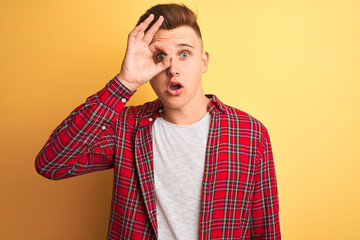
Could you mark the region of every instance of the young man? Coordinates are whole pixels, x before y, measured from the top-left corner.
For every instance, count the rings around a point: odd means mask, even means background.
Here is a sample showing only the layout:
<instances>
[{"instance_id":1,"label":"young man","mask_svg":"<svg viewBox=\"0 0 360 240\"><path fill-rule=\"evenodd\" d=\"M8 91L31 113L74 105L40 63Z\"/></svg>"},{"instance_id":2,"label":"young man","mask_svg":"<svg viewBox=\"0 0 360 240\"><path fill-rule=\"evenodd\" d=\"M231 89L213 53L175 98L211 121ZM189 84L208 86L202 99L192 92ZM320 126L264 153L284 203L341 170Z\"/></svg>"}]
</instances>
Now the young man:
<instances>
[{"instance_id":1,"label":"young man","mask_svg":"<svg viewBox=\"0 0 360 240\"><path fill-rule=\"evenodd\" d=\"M274 165L269 137L266 129L259 121L239 110L225 105L214 95L204 95L201 83L202 74L208 70L209 53L203 51L201 34L193 12L183 5L168 4L154 6L141 17L137 26L129 35L127 49L120 73L103 89L87 99L85 103L74 110L52 134L36 159L36 170L45 177L52 179L61 179L105 169L114 168L114 183L108 239L280 239L277 190ZM134 107L123 107L137 88L149 80L158 100Z\"/></svg>"}]
</instances>

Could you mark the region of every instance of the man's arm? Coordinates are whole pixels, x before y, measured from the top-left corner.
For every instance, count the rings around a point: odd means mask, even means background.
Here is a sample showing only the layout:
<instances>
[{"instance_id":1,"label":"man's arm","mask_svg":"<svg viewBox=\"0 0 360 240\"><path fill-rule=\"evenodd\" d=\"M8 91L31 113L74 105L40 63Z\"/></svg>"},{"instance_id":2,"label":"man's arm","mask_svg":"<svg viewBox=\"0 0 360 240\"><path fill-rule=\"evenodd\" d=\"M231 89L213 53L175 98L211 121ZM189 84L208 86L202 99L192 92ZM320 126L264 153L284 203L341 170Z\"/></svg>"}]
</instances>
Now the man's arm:
<instances>
[{"instance_id":1,"label":"man's arm","mask_svg":"<svg viewBox=\"0 0 360 240\"><path fill-rule=\"evenodd\" d=\"M37 172L45 177L52 179L60 179L83 174L90 172L111 168L113 165L114 143L114 124L125 104L136 89L141 85L149 81L159 73L169 67L170 63L169 55L162 62L155 62L153 57L154 53L160 50L166 54L168 50L150 43L164 20L161 16L144 35L144 31L153 20L154 16L150 15L144 22L140 24L129 34L127 48L120 73L103 89L96 94L88 98L85 103L74 110L54 131L45 145L36 158L35 165Z\"/></svg>"},{"instance_id":2,"label":"man's arm","mask_svg":"<svg viewBox=\"0 0 360 240\"><path fill-rule=\"evenodd\" d=\"M255 186L252 204L251 235L252 239L277 240L281 239L279 220L279 208L277 186L274 163L273 158L270 140L266 129L263 129L263 133L258 147L257 162L255 172Z\"/></svg>"},{"instance_id":3,"label":"man's arm","mask_svg":"<svg viewBox=\"0 0 360 240\"><path fill-rule=\"evenodd\" d=\"M86 102L75 109L53 132L43 148L35 159L35 167L38 173L47 178L52 179L61 179L83 174L90 172L111 168L113 163L112 158L114 146L114 130L113 124L122 108L130 97L132 93L114 78L113 80L108 83L106 87L94 95L89 97Z\"/></svg>"}]
</instances>

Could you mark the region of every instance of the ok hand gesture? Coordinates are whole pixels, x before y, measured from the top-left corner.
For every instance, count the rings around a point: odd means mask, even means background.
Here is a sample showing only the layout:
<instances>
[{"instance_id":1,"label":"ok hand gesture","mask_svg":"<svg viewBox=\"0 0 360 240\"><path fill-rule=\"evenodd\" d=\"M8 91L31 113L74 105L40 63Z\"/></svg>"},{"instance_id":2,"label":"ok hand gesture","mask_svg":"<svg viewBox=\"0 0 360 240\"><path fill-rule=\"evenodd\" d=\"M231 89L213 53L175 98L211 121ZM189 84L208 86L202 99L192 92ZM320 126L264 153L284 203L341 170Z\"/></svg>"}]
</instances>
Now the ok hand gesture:
<instances>
[{"instance_id":1,"label":"ok hand gesture","mask_svg":"<svg viewBox=\"0 0 360 240\"><path fill-rule=\"evenodd\" d=\"M140 24L134 28L128 36L128 41L127 48L120 72L116 78L132 91L136 90L141 85L149 81L158 74L166 69L170 66L170 55L168 50L163 47L150 44L154 36L160 27L164 20L163 16L160 16L159 18L148 31L144 34L145 31L149 25L154 19L153 13ZM154 54L160 49L167 56L161 61L155 61Z\"/></svg>"}]
</instances>

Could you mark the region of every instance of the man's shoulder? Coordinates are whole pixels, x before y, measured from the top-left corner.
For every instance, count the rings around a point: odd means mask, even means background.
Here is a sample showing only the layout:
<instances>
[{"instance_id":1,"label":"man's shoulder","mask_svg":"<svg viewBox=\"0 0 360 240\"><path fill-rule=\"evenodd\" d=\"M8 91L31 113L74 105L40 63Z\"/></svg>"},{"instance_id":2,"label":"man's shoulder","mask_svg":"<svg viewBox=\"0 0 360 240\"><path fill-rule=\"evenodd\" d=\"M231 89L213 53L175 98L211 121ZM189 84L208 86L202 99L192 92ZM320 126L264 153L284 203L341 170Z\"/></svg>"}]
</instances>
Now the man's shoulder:
<instances>
[{"instance_id":1,"label":"man's shoulder","mask_svg":"<svg viewBox=\"0 0 360 240\"><path fill-rule=\"evenodd\" d=\"M252 124L258 125L259 126L263 128L265 128L265 127L260 120L259 120L255 117L244 111L239 109L232 106L226 105L228 112L229 116L235 119L239 119L239 121L246 121Z\"/></svg>"},{"instance_id":2,"label":"man's shoulder","mask_svg":"<svg viewBox=\"0 0 360 240\"><path fill-rule=\"evenodd\" d=\"M224 121L228 121L235 127L250 128L255 130L267 132L267 130L263 123L255 117L248 113L238 108L222 103L218 98L217 100L219 105L221 105L222 112L221 116Z\"/></svg>"},{"instance_id":3,"label":"man's shoulder","mask_svg":"<svg viewBox=\"0 0 360 240\"><path fill-rule=\"evenodd\" d=\"M235 135L251 139L255 139L263 144L270 141L269 133L267 129L261 121L249 114L237 108L227 105L223 105L226 109L226 113L224 117L228 123L227 124L231 132L233 132Z\"/></svg>"}]
</instances>

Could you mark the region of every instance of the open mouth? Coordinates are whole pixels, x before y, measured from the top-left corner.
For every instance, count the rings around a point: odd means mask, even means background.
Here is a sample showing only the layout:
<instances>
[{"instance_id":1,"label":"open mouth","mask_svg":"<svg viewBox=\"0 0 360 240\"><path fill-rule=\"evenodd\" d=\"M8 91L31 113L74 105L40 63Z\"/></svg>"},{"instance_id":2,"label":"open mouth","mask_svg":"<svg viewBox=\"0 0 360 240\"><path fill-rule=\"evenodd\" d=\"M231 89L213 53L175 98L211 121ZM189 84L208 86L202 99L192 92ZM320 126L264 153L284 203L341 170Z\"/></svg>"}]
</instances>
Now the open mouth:
<instances>
[{"instance_id":1,"label":"open mouth","mask_svg":"<svg viewBox=\"0 0 360 240\"><path fill-rule=\"evenodd\" d=\"M175 91L181 88L182 86L179 84L175 83L170 85L170 89Z\"/></svg>"},{"instance_id":2,"label":"open mouth","mask_svg":"<svg viewBox=\"0 0 360 240\"><path fill-rule=\"evenodd\" d=\"M178 82L172 81L174 82L170 82L168 86L168 93L171 95L176 96L180 95L183 89L183 86Z\"/></svg>"}]
</instances>

